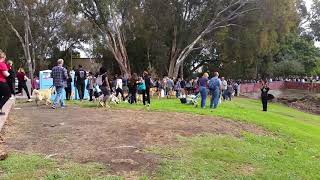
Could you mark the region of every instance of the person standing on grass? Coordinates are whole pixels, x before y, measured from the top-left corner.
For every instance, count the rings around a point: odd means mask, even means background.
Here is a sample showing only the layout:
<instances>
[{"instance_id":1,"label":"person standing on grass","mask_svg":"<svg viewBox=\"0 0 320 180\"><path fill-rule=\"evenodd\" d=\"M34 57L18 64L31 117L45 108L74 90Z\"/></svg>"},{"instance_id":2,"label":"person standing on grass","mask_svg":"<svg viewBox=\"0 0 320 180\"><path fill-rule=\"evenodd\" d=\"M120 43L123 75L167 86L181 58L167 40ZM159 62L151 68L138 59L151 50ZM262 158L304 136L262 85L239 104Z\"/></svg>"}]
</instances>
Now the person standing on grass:
<instances>
[{"instance_id":1,"label":"person standing on grass","mask_svg":"<svg viewBox=\"0 0 320 180\"><path fill-rule=\"evenodd\" d=\"M155 88L156 86L156 91L158 94L158 99L162 98L161 97L161 94L163 90L163 83L161 82L161 78L158 78L156 82Z\"/></svg>"},{"instance_id":2,"label":"person standing on grass","mask_svg":"<svg viewBox=\"0 0 320 180\"><path fill-rule=\"evenodd\" d=\"M87 89L89 93L89 100L90 102L93 101L94 90L95 78L96 77L94 77L92 72L89 72L87 87Z\"/></svg>"},{"instance_id":3,"label":"person standing on grass","mask_svg":"<svg viewBox=\"0 0 320 180\"><path fill-rule=\"evenodd\" d=\"M111 88L109 80L107 75L107 71L103 68L99 70L101 71L100 72L102 76L102 85L100 87L101 90L103 95L103 99L104 100L100 101L100 105L104 107L109 107L108 103L110 99L111 95Z\"/></svg>"},{"instance_id":4,"label":"person standing on grass","mask_svg":"<svg viewBox=\"0 0 320 180\"><path fill-rule=\"evenodd\" d=\"M2 110L3 107L10 98L11 96L10 89L8 84L6 78L10 76L7 65L5 62L6 56L6 54L0 50L0 116L6 115L5 114Z\"/></svg>"},{"instance_id":5,"label":"person standing on grass","mask_svg":"<svg viewBox=\"0 0 320 180\"><path fill-rule=\"evenodd\" d=\"M32 81L32 89L34 89L39 90L40 86L39 88L39 82L40 82L38 77L35 75L33 80Z\"/></svg>"},{"instance_id":6,"label":"person standing on grass","mask_svg":"<svg viewBox=\"0 0 320 180\"><path fill-rule=\"evenodd\" d=\"M261 98L263 107L263 111L267 112L268 97L268 93L270 89L268 86L268 85L267 81L263 80L262 81L261 94Z\"/></svg>"},{"instance_id":7,"label":"person standing on grass","mask_svg":"<svg viewBox=\"0 0 320 180\"><path fill-rule=\"evenodd\" d=\"M166 95L168 98L171 94L174 87L174 82L172 78L168 77L167 76L166 83L166 87L167 85L166 90Z\"/></svg>"},{"instance_id":8,"label":"person standing on grass","mask_svg":"<svg viewBox=\"0 0 320 180\"><path fill-rule=\"evenodd\" d=\"M181 92L182 87L181 86L181 79L180 78L176 80L175 84L174 89L176 92L176 98L178 98L182 95Z\"/></svg>"},{"instance_id":9,"label":"person standing on grass","mask_svg":"<svg viewBox=\"0 0 320 180\"><path fill-rule=\"evenodd\" d=\"M27 85L28 78L25 73L25 70L23 68L19 68L17 75L18 83L18 90L17 94L22 94L22 90L24 90L25 91L28 98L28 102L31 102L32 101L30 95Z\"/></svg>"},{"instance_id":10,"label":"person standing on grass","mask_svg":"<svg viewBox=\"0 0 320 180\"><path fill-rule=\"evenodd\" d=\"M234 89L235 96L238 96L238 91L239 85L237 81L235 81L233 85L233 89Z\"/></svg>"},{"instance_id":11,"label":"person standing on grass","mask_svg":"<svg viewBox=\"0 0 320 180\"><path fill-rule=\"evenodd\" d=\"M231 101L232 100L232 96L233 92L234 92L232 83L229 81L227 83L227 88L224 93L224 99L226 100L230 100Z\"/></svg>"},{"instance_id":12,"label":"person standing on grass","mask_svg":"<svg viewBox=\"0 0 320 180\"><path fill-rule=\"evenodd\" d=\"M223 97L223 100L226 100L225 95L224 97L225 93L226 89L227 91L227 86L228 84L224 77L221 77L221 84L222 88L221 86L222 92L221 93Z\"/></svg>"},{"instance_id":13,"label":"person standing on grass","mask_svg":"<svg viewBox=\"0 0 320 180\"><path fill-rule=\"evenodd\" d=\"M116 97L120 96L118 95L120 94L124 102L125 100L125 99L123 91L123 81L122 76L117 76L116 74L115 79L115 87Z\"/></svg>"},{"instance_id":14,"label":"person standing on grass","mask_svg":"<svg viewBox=\"0 0 320 180\"><path fill-rule=\"evenodd\" d=\"M67 72L68 76L66 82L65 93L66 91L66 99L68 102L71 98L72 90L72 80L73 82L70 72Z\"/></svg>"},{"instance_id":15,"label":"person standing on grass","mask_svg":"<svg viewBox=\"0 0 320 180\"><path fill-rule=\"evenodd\" d=\"M221 93L222 87L222 83L220 79L219 78L219 74L218 72L214 72L214 76L209 82L209 89L211 93L212 97L211 96L210 108L212 108L216 109L219 103L219 101Z\"/></svg>"},{"instance_id":16,"label":"person standing on grass","mask_svg":"<svg viewBox=\"0 0 320 180\"><path fill-rule=\"evenodd\" d=\"M11 93L11 98L14 99L15 93L16 95L15 90L15 80L16 76L15 72L13 68L13 62L9 60L7 63L7 65L8 71L10 75L7 78L7 82L9 86Z\"/></svg>"},{"instance_id":17,"label":"person standing on grass","mask_svg":"<svg viewBox=\"0 0 320 180\"><path fill-rule=\"evenodd\" d=\"M208 73L204 73L202 77L202 79L201 77L198 81L200 87L201 101L201 108L205 108L206 107L207 91L208 81L209 81L208 77L209 77Z\"/></svg>"},{"instance_id":18,"label":"person standing on grass","mask_svg":"<svg viewBox=\"0 0 320 180\"><path fill-rule=\"evenodd\" d=\"M53 86L55 87L56 91L56 96L54 102L52 106L52 109L56 109L57 106L60 102L61 108L65 108L65 103L63 97L64 90L68 76L67 70L63 67L64 61L63 59L59 59L57 62L57 66L55 66L52 70Z\"/></svg>"},{"instance_id":19,"label":"person standing on grass","mask_svg":"<svg viewBox=\"0 0 320 180\"><path fill-rule=\"evenodd\" d=\"M135 73L133 73L131 79L129 81L129 92L130 96L129 103L132 104L137 103L136 97L137 91L137 87L138 75Z\"/></svg>"},{"instance_id":20,"label":"person standing on grass","mask_svg":"<svg viewBox=\"0 0 320 180\"><path fill-rule=\"evenodd\" d=\"M82 101L84 99L85 87L85 82L87 77L87 73L86 72L83 68L82 65L79 65L79 69L76 71L75 75L76 81L75 80L76 84L76 85L78 92L80 101Z\"/></svg>"},{"instance_id":21,"label":"person standing on grass","mask_svg":"<svg viewBox=\"0 0 320 180\"><path fill-rule=\"evenodd\" d=\"M151 88L153 83L150 81L152 81L147 71L144 71L143 74L143 78L145 85L146 88L145 89L143 96L143 103L146 107L146 105L149 106L150 106L151 101L150 100L150 88ZM149 104L146 104L147 103Z\"/></svg>"}]
</instances>

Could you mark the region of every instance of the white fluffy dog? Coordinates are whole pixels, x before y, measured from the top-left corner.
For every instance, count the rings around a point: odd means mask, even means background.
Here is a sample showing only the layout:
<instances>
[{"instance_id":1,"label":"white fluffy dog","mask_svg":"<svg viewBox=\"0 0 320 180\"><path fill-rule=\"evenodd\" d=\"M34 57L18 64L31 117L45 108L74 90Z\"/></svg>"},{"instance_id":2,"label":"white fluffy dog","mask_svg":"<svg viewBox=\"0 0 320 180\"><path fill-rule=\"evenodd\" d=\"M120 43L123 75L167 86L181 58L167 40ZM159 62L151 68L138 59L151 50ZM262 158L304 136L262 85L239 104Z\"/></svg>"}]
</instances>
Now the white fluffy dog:
<instances>
[{"instance_id":1,"label":"white fluffy dog","mask_svg":"<svg viewBox=\"0 0 320 180\"><path fill-rule=\"evenodd\" d=\"M98 98L99 104L103 107L110 108L110 106L108 105L113 104L119 104L120 102L119 98L116 97L115 94L111 94L110 96L104 97L104 95L102 95Z\"/></svg>"},{"instance_id":2,"label":"white fluffy dog","mask_svg":"<svg viewBox=\"0 0 320 180\"><path fill-rule=\"evenodd\" d=\"M47 106L51 104L51 96L54 92L53 88L48 89L44 90L39 90L35 89L33 90L33 94L35 98L35 101L37 105L40 105L40 102L43 101L44 101Z\"/></svg>"}]
</instances>

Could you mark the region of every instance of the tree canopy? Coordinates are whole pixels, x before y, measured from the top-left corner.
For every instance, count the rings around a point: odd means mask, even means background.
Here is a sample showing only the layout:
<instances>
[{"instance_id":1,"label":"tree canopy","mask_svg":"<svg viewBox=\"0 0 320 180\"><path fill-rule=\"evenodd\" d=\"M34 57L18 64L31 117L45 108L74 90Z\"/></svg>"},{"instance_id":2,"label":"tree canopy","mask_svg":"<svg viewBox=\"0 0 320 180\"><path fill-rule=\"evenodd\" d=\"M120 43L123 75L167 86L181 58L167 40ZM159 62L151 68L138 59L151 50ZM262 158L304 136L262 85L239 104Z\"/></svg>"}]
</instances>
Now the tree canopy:
<instances>
[{"instance_id":1,"label":"tree canopy","mask_svg":"<svg viewBox=\"0 0 320 180\"><path fill-rule=\"evenodd\" d=\"M303 0L160 0L32 0L2 0L0 4L1 27L0 32L0 48L7 52L9 58L15 61L16 66L25 66L31 74L45 68L50 68L54 63L56 58L70 59L72 54L79 54L79 51L85 51L93 58L100 59L111 73L120 73L127 76L134 72L140 73L147 69L160 76L169 76L176 77L181 76L190 77L201 71L218 71L222 74L231 78L260 78L270 76L307 75L315 75L320 73L320 49L314 46L314 41L320 40L320 0L315 0L310 11ZM290 72L284 67L292 67ZM67 66L73 66L67 62Z\"/></svg>"}]
</instances>

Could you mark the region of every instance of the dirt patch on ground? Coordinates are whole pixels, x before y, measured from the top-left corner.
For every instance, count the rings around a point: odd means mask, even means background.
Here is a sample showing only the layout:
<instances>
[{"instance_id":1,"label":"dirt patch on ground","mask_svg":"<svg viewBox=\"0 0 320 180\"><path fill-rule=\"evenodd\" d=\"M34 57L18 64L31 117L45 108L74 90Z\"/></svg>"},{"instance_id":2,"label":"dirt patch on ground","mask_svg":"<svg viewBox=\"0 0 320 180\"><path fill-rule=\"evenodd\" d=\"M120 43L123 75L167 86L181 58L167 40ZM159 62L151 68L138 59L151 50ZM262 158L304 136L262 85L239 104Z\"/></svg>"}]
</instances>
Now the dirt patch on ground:
<instances>
[{"instance_id":1,"label":"dirt patch on ground","mask_svg":"<svg viewBox=\"0 0 320 180\"><path fill-rule=\"evenodd\" d=\"M320 96L318 97L319 96L304 95L306 96L298 97L294 97L286 96L278 98L278 101L287 105L294 108L304 111L309 112L320 115Z\"/></svg>"},{"instance_id":2,"label":"dirt patch on ground","mask_svg":"<svg viewBox=\"0 0 320 180\"><path fill-rule=\"evenodd\" d=\"M121 175L137 172L152 172L157 166L160 158L152 154L145 153L143 149L149 146L175 144L177 135L184 136L188 136L205 133L225 134L240 137L243 132L249 132L260 135L265 135L266 131L253 125L237 122L203 116L197 116L179 113L149 112L125 110L112 110L108 111L100 109L85 109L77 107L69 107L65 109L52 110L46 107L34 107L33 104L20 104L15 107L7 124L4 130L4 137L10 151L21 151L29 153L40 153L52 157L60 159L70 159L74 161L82 163L93 162L98 162L106 165L113 173Z\"/></svg>"}]
</instances>

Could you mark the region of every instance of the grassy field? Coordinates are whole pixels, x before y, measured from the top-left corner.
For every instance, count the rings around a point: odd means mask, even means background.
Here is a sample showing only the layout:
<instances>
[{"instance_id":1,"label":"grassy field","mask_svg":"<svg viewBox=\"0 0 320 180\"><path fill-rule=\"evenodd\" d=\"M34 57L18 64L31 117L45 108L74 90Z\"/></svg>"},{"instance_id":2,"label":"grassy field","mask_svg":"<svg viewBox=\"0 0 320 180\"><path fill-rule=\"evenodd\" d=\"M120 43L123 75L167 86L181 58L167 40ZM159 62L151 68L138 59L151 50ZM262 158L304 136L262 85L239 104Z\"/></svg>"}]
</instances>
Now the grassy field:
<instances>
[{"instance_id":1,"label":"grassy field","mask_svg":"<svg viewBox=\"0 0 320 180\"><path fill-rule=\"evenodd\" d=\"M196 114L219 117L256 124L270 131L270 134L266 136L260 136L244 133L241 138L220 135L206 134L188 138L182 137L178 137L180 144L174 147L169 146L165 147L151 147L145 150L152 153L160 154L163 159L159 168L150 179L282 179L320 179L320 117L292 109L279 104L270 104L269 108L269 112L261 112L261 102L254 100L239 98L231 102L225 102L219 108L215 110L195 108L193 106L183 105L177 100L153 100L151 107L152 111L165 111ZM0 163L0 168L5 174L6 179L27 179L25 178L18 178L24 174L28 177L42 177L42 179L102 179L101 170L98 165L80 165L68 164L59 166L53 161L45 160L37 156L27 157L19 155L13 155L7 160ZM141 105L131 105L123 103L113 108L128 108L138 110L147 110ZM96 105L88 102L72 102L72 104L77 104L86 107L96 107ZM116 180L116 177L105 177L105 179L111 178Z\"/></svg>"},{"instance_id":2,"label":"grassy field","mask_svg":"<svg viewBox=\"0 0 320 180\"><path fill-rule=\"evenodd\" d=\"M0 161L0 178L4 180L35 180L39 179L50 180L85 180L89 179L100 180L116 180L121 179L120 177L110 176L106 175L106 168L98 164L87 164L85 165L67 162L63 163L59 163L53 160L45 158L39 155L21 154L13 153L4 161Z\"/></svg>"},{"instance_id":3,"label":"grassy field","mask_svg":"<svg viewBox=\"0 0 320 180\"><path fill-rule=\"evenodd\" d=\"M178 112L221 117L238 121L243 121L261 126L270 131L270 135L266 136L259 136L252 134L246 134L241 138L208 134L191 138L186 138L180 137L181 144L178 148L166 147L152 147L148 151L162 155L164 158L161 167L157 173L155 178L160 179L210 179L214 178L221 179L320 179L320 117L293 109L279 104L269 104L269 112L262 112L260 101L242 98L238 98L233 101L223 103L219 108L215 110L195 108L193 106L183 105L177 100L153 100L151 107L151 111L163 111ZM140 105L121 104L116 106L119 108L127 108L139 110L146 110L146 108ZM86 103L82 106L89 107L94 107L91 103Z\"/></svg>"}]
</instances>

